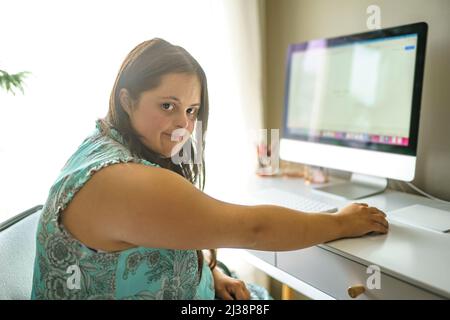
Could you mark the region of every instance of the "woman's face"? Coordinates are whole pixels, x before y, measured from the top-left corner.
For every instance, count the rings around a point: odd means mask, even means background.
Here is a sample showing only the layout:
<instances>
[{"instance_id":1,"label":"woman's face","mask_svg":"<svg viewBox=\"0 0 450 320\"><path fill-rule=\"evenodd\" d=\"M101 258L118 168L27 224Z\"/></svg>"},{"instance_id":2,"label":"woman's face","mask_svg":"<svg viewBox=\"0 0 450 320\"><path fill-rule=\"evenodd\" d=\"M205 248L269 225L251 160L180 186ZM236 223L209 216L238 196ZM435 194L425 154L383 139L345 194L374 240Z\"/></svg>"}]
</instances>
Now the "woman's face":
<instances>
[{"instance_id":1,"label":"woman's face","mask_svg":"<svg viewBox=\"0 0 450 320\"><path fill-rule=\"evenodd\" d=\"M192 133L194 129L200 106L201 92L201 87L199 79L196 75L180 73L165 74L162 78L159 86L150 90L142 92L138 100L133 102L129 98L127 91L123 88L120 93L120 97L122 105L130 118L131 124L136 131L142 136L141 142L151 150L158 153L164 157L169 157L177 153ZM133 106L131 109L124 106L130 105L130 101Z\"/></svg>"}]
</instances>

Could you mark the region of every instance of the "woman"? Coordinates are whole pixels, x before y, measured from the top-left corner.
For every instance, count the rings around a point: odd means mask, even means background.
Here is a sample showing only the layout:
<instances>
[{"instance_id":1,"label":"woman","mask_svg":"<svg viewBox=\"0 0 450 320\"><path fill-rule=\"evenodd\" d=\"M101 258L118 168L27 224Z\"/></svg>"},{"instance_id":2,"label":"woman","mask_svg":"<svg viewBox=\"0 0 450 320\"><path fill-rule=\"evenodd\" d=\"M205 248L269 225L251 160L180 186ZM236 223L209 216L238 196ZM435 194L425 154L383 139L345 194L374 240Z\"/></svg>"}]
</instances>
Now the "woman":
<instances>
[{"instance_id":1,"label":"woman","mask_svg":"<svg viewBox=\"0 0 450 320\"><path fill-rule=\"evenodd\" d=\"M198 63L188 52L161 39L154 39L142 43L130 52L120 69L111 94L109 111L105 119L97 121L96 130L82 144L66 164L51 189L38 228L32 299L214 299L247 299L256 297L243 282L223 274L216 266L215 250L211 250L207 258L203 256L202 249L223 247L268 250L287 250L303 248L342 237L360 236L373 231L386 233L388 228L384 213L361 203L345 207L336 214L308 214L273 205L245 206L222 202L203 194L205 170L203 155L209 108L206 76ZM191 137L195 127L201 128L202 142L194 144ZM198 161L180 161L187 157Z\"/></svg>"}]
</instances>

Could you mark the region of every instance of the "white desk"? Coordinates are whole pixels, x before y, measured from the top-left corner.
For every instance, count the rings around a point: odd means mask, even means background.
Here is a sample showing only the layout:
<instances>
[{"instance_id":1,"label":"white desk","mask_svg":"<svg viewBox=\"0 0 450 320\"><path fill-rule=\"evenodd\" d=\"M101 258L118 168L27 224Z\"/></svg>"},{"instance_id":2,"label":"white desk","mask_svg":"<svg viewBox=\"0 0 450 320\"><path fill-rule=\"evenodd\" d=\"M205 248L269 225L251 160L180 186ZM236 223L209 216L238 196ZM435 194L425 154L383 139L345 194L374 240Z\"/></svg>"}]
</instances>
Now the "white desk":
<instances>
[{"instance_id":1,"label":"white desk","mask_svg":"<svg viewBox=\"0 0 450 320\"><path fill-rule=\"evenodd\" d=\"M301 250L281 252L269 252L249 250L239 250L247 260L274 278L285 283L294 289L314 299L350 299L346 289L351 286L361 284L366 287L366 291L357 299L450 299L450 235L410 227L391 221L389 234L351 239L343 239ZM307 196L313 192L309 186L305 186L302 179L282 178L263 178L255 176L240 177L238 186L235 181L233 189L220 187L205 189L208 194L221 200L235 203L248 204L248 196L259 190L267 188L277 188ZM450 211L450 206L418 196L389 190L382 194L358 200L377 207L386 212L389 220L389 212L398 209L415 204L422 204L441 209ZM367 273L367 266L375 265L380 268L380 288L369 289L366 285L371 273ZM350 201L324 197L325 201L341 207ZM319 196L314 192L314 197Z\"/></svg>"}]
</instances>

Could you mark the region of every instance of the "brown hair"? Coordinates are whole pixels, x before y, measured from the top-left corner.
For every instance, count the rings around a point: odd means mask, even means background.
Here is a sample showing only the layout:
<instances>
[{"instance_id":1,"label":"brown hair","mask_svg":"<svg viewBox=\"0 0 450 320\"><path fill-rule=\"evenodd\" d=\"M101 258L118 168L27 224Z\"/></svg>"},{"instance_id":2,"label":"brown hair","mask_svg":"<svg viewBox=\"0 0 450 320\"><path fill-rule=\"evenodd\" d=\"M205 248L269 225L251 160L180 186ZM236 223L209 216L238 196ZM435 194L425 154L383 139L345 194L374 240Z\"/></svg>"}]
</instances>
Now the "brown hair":
<instances>
[{"instance_id":1,"label":"brown hair","mask_svg":"<svg viewBox=\"0 0 450 320\"><path fill-rule=\"evenodd\" d=\"M206 75L197 61L183 48L172 44L162 39L156 38L143 42L134 48L125 59L119 71L111 93L108 113L105 119L99 119L102 134L108 134L112 127L121 133L131 152L137 156L175 172L203 190L205 182L205 163L204 159L205 135L207 129L209 109L208 95ZM201 85L201 94L200 109L196 119L202 123L202 139L200 149L201 161L177 164L173 163L170 158L165 158L145 146L140 140L141 136L132 127L128 114L124 110L119 98L119 93L122 88L126 89L133 100L137 102L142 92L153 89L159 85L163 76L170 73L181 73L197 75ZM199 273L201 277L202 266L204 258L201 250L197 250ZM212 270L216 265L216 250L210 250L211 254L209 265ZM185 143L190 143L191 154L196 160L198 151L194 148L191 138ZM181 149L180 156L184 155Z\"/></svg>"}]
</instances>

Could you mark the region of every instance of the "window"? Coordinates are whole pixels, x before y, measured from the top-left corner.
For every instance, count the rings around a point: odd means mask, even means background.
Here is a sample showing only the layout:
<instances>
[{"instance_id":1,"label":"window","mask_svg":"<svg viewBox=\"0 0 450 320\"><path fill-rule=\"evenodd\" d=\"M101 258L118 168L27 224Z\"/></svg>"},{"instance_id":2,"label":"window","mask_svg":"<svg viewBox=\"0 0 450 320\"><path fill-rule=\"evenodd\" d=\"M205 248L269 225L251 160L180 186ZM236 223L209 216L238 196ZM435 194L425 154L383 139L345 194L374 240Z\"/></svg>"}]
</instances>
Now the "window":
<instances>
[{"instance_id":1,"label":"window","mask_svg":"<svg viewBox=\"0 0 450 320\"><path fill-rule=\"evenodd\" d=\"M233 41L224 37L230 37L230 30L236 30L236 21L227 16L227 5L242 6L235 1L202 0L126 1L101 1L75 0L67 1L47 0L35 1L15 0L2 4L2 25L12 27L0 29L0 68L9 72L30 71L31 75L25 79L25 94L12 95L0 89L0 180L0 222L46 200L49 189L66 161L88 134L94 130L96 118L105 116L108 109L109 95L121 63L129 51L140 42L155 37L159 37L184 47L199 61L207 74L210 92L211 114L207 140L222 137L227 128L219 119L224 114L241 128L245 128L238 84L233 78L245 73L245 63L235 63L240 57L235 53L230 55L230 45ZM216 156L216 152L211 151L206 159Z\"/></svg>"}]
</instances>

